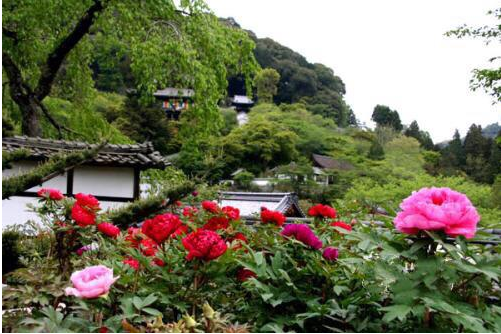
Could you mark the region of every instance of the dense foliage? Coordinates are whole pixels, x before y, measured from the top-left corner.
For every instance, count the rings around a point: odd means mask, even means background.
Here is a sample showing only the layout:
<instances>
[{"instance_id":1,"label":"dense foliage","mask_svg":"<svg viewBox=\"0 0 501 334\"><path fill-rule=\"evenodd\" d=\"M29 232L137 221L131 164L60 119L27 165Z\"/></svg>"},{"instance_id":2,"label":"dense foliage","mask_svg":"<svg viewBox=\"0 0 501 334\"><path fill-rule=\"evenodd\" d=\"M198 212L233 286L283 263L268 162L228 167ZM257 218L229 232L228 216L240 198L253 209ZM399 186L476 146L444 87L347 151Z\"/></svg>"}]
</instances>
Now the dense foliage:
<instances>
[{"instance_id":1,"label":"dense foliage","mask_svg":"<svg viewBox=\"0 0 501 334\"><path fill-rule=\"evenodd\" d=\"M284 224L284 218L280 213L263 209L260 222L250 227L240 220L238 209L218 206L194 193L182 203L176 202L163 213L145 221L141 227L122 231L106 221L108 213L99 213L99 203L90 195L78 194L76 200L63 198L47 190L35 209L45 224L36 231L36 238L23 238L23 267L7 275L8 288L3 292L4 311L2 325L4 331L69 331L92 332L105 331L150 332L285 331L319 332L324 331L500 331L501 309L492 302L500 295L494 286L501 276L499 250L467 243L461 231L455 239L447 239L448 229L428 227L413 236L396 233L389 218L383 224L363 223L364 211L352 211L346 208L339 212L327 205L315 205L307 211L314 219L311 224ZM436 200L454 200L456 193L446 190L439 193L422 190ZM469 231L475 233L476 217L471 215ZM464 210L475 210L463 196ZM456 221L446 219L443 224L451 224Z\"/></svg>"}]
</instances>

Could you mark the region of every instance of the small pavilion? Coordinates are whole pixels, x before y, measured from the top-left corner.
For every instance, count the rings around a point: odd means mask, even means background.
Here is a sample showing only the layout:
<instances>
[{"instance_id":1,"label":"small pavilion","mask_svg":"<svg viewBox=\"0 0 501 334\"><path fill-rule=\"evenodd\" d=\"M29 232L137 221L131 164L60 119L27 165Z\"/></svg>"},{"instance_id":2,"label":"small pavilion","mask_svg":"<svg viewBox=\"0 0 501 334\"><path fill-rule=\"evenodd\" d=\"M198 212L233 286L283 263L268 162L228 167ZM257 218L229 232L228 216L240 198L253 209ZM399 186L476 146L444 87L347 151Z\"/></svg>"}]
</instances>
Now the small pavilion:
<instances>
[{"instance_id":1,"label":"small pavilion","mask_svg":"<svg viewBox=\"0 0 501 334\"><path fill-rule=\"evenodd\" d=\"M178 120L181 112L188 110L193 104L194 90L190 89L181 89L169 87L157 91L153 94L156 99L162 101L162 108L165 112L168 118L174 120Z\"/></svg>"}]
</instances>

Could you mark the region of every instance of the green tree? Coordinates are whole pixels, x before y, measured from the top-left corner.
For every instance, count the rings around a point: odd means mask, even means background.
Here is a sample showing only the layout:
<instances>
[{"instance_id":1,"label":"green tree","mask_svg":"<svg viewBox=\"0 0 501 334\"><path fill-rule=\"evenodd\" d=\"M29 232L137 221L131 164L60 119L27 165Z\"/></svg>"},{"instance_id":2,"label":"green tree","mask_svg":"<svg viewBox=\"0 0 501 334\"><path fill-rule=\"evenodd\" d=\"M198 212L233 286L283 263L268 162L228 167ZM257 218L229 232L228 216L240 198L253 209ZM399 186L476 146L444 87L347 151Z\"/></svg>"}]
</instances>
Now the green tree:
<instances>
[{"instance_id":1,"label":"green tree","mask_svg":"<svg viewBox=\"0 0 501 334\"><path fill-rule=\"evenodd\" d=\"M239 173L233 178L235 182L238 187L244 190L248 190L251 189L252 182L254 178L254 174L245 170L243 170L243 171Z\"/></svg>"},{"instance_id":2,"label":"green tree","mask_svg":"<svg viewBox=\"0 0 501 334\"><path fill-rule=\"evenodd\" d=\"M256 67L252 52L254 44L243 31L221 24L201 0L188 0L179 2L170 0L140 2L131 0L119 1L110 0L64 1L49 0L35 2L7 0L3 2L2 38L3 50L2 58L3 70L8 79L10 96L22 113L22 133L32 136L41 135L39 117L43 114L61 132L61 128L42 102L51 92L60 91L82 93L91 91L93 86L92 75L89 65L92 61L93 47L92 40L115 45L129 55L131 60L130 67L143 102L153 100L152 94L157 88L169 85L194 88L195 92L195 108L190 109L188 118L198 120L185 129L187 135L207 136L220 125L217 103L227 87L227 74L243 73L248 82Z\"/></svg>"},{"instance_id":3,"label":"green tree","mask_svg":"<svg viewBox=\"0 0 501 334\"><path fill-rule=\"evenodd\" d=\"M499 67L499 63L501 60L501 56L497 56L489 58L489 62L493 64L494 66L490 68L476 69L473 72L473 77L470 82L470 86L472 90L482 89L494 98L493 103L499 103L501 100L501 67ZM498 24L487 25L475 28L464 25L454 30L452 30L446 33L447 36L454 36L458 38L468 37L475 38L479 38L484 40L485 44L490 44L491 42L500 43L501 29L501 8L489 11L487 14L494 17L494 19L498 20Z\"/></svg>"},{"instance_id":4,"label":"green tree","mask_svg":"<svg viewBox=\"0 0 501 334\"><path fill-rule=\"evenodd\" d=\"M398 112L394 110L391 110L388 106L382 105L377 105L374 109L371 119L379 126L388 126L392 127L396 131L401 131L403 128Z\"/></svg>"},{"instance_id":5,"label":"green tree","mask_svg":"<svg viewBox=\"0 0 501 334\"><path fill-rule=\"evenodd\" d=\"M383 148L381 144L376 140L374 140L369 150L368 154L368 158L374 160L383 160L385 156L385 153Z\"/></svg>"},{"instance_id":6,"label":"green tree","mask_svg":"<svg viewBox=\"0 0 501 334\"><path fill-rule=\"evenodd\" d=\"M277 93L277 85L280 79L280 75L275 69L271 68L267 68L258 72L254 80L254 84L257 90L258 103L273 103L273 98Z\"/></svg>"},{"instance_id":7,"label":"green tree","mask_svg":"<svg viewBox=\"0 0 501 334\"><path fill-rule=\"evenodd\" d=\"M405 135L409 137L412 137L420 141L421 137L421 132L418 124L416 120L414 120L410 125L404 132L404 136Z\"/></svg>"}]
</instances>

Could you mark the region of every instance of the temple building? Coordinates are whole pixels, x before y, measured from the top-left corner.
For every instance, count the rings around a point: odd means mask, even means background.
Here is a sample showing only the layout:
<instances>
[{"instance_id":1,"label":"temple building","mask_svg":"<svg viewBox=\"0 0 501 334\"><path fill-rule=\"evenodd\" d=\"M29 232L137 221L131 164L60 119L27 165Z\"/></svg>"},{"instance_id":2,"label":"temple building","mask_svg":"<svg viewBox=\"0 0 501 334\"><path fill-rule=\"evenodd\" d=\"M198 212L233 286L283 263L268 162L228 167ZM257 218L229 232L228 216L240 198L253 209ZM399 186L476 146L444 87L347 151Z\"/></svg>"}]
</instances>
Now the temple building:
<instances>
[{"instance_id":1,"label":"temple building","mask_svg":"<svg viewBox=\"0 0 501 334\"><path fill-rule=\"evenodd\" d=\"M174 120L178 120L181 113L189 109L193 104L194 90L190 89L181 89L169 87L164 89L157 91L153 94L156 99L161 101L162 105L162 109L165 111L167 118Z\"/></svg>"},{"instance_id":2,"label":"temple building","mask_svg":"<svg viewBox=\"0 0 501 334\"><path fill-rule=\"evenodd\" d=\"M246 124L248 120L248 116L247 114L252 106L254 105L254 101L248 97L244 95L235 95L232 99L232 105L235 109L237 113L237 117L238 125L240 126Z\"/></svg>"},{"instance_id":3,"label":"temple building","mask_svg":"<svg viewBox=\"0 0 501 334\"><path fill-rule=\"evenodd\" d=\"M149 141L142 144L126 145L120 145L106 144L93 159L56 176L40 185L36 186L8 199L2 200L2 226L24 223L29 220L39 221L36 214L27 210L26 204L36 204L38 200L37 191L43 188L56 188L68 197L81 192L94 195L100 202L103 210L118 207L128 202L133 201L141 196L140 172L152 168L162 169L171 164L155 150ZM81 150L92 147L90 143L45 139L34 137L15 136L2 139L2 150L6 152L13 152L19 149L27 149L30 153L27 159L11 163L12 168L3 170L1 175L6 178L26 172L56 154Z\"/></svg>"}]
</instances>

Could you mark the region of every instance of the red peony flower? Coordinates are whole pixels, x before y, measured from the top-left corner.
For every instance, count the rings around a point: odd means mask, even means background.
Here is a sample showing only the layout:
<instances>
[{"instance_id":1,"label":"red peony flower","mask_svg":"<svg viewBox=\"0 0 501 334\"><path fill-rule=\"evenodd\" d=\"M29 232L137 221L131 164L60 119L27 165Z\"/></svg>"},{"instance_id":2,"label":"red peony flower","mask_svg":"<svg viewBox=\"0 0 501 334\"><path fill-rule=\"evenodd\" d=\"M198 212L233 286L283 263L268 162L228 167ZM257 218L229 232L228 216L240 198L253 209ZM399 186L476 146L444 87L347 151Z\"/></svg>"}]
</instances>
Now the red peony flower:
<instances>
[{"instance_id":1,"label":"red peony flower","mask_svg":"<svg viewBox=\"0 0 501 334\"><path fill-rule=\"evenodd\" d=\"M95 223L96 216L94 212L88 210L83 207L78 203L78 202L74 204L71 212L71 216L74 221L81 227L85 227L90 225L94 225Z\"/></svg>"},{"instance_id":2,"label":"red peony flower","mask_svg":"<svg viewBox=\"0 0 501 334\"><path fill-rule=\"evenodd\" d=\"M91 211L96 211L100 210L100 205L98 200L93 196L89 194L78 193L75 196L76 201L80 206L85 208Z\"/></svg>"},{"instance_id":3,"label":"red peony flower","mask_svg":"<svg viewBox=\"0 0 501 334\"><path fill-rule=\"evenodd\" d=\"M105 326L103 326L99 328L99 332L102 333L108 333L109 331L107 327Z\"/></svg>"},{"instance_id":4,"label":"red peony flower","mask_svg":"<svg viewBox=\"0 0 501 334\"><path fill-rule=\"evenodd\" d=\"M193 191L192 194L192 196L196 197L197 195L198 197L198 192L197 191Z\"/></svg>"},{"instance_id":5,"label":"red peony flower","mask_svg":"<svg viewBox=\"0 0 501 334\"><path fill-rule=\"evenodd\" d=\"M242 268L238 270L237 275L237 279L241 282L243 282L253 277L257 277L257 276L254 272L250 270L245 268Z\"/></svg>"},{"instance_id":6,"label":"red peony flower","mask_svg":"<svg viewBox=\"0 0 501 334\"><path fill-rule=\"evenodd\" d=\"M137 271L139 268L140 264L138 260L131 257L127 257L127 258L123 260L123 263L128 265L133 268L133 269Z\"/></svg>"},{"instance_id":7,"label":"red peony flower","mask_svg":"<svg viewBox=\"0 0 501 334\"><path fill-rule=\"evenodd\" d=\"M183 208L183 213L182 211L183 216L190 218L194 217L198 212L198 209L195 207L189 206L187 206Z\"/></svg>"},{"instance_id":8,"label":"red peony flower","mask_svg":"<svg viewBox=\"0 0 501 334\"><path fill-rule=\"evenodd\" d=\"M344 222L340 221L335 221L337 222L330 223L330 226L337 227L339 227L348 231L350 231L352 230L352 226Z\"/></svg>"},{"instance_id":9,"label":"red peony flower","mask_svg":"<svg viewBox=\"0 0 501 334\"><path fill-rule=\"evenodd\" d=\"M234 246L231 248L234 250L240 249L242 247L242 243L248 243L248 241L244 234L239 232L237 232L234 236L229 238L228 241L231 243L236 240L240 241Z\"/></svg>"},{"instance_id":10,"label":"red peony flower","mask_svg":"<svg viewBox=\"0 0 501 334\"><path fill-rule=\"evenodd\" d=\"M279 226L283 225L286 219L286 217L281 213L277 211L272 211L265 208L263 208L261 212L261 222L266 223L270 223L275 224Z\"/></svg>"},{"instance_id":11,"label":"red peony flower","mask_svg":"<svg viewBox=\"0 0 501 334\"><path fill-rule=\"evenodd\" d=\"M151 219L145 221L142 226L142 232L149 237L154 240L158 243L163 243L167 239L183 224L177 215L169 213L165 213L167 214L158 215Z\"/></svg>"},{"instance_id":12,"label":"red peony flower","mask_svg":"<svg viewBox=\"0 0 501 334\"><path fill-rule=\"evenodd\" d=\"M336 210L330 206L321 204L317 204L310 208L308 212L308 215L315 217L324 218L329 218L334 219L336 216Z\"/></svg>"},{"instance_id":13,"label":"red peony flower","mask_svg":"<svg viewBox=\"0 0 501 334\"><path fill-rule=\"evenodd\" d=\"M240 212L238 208L235 208L230 206L226 206L222 208L223 213L225 214L228 219L233 220L238 220L240 217Z\"/></svg>"},{"instance_id":14,"label":"red peony flower","mask_svg":"<svg viewBox=\"0 0 501 334\"><path fill-rule=\"evenodd\" d=\"M179 201L176 201L174 202L175 206L180 207L182 206L182 202L178 200Z\"/></svg>"},{"instance_id":15,"label":"red peony flower","mask_svg":"<svg viewBox=\"0 0 501 334\"><path fill-rule=\"evenodd\" d=\"M188 231L188 226L184 225L182 225L173 233L172 233L171 237L174 238L181 235L185 235Z\"/></svg>"},{"instance_id":16,"label":"red peony flower","mask_svg":"<svg viewBox=\"0 0 501 334\"><path fill-rule=\"evenodd\" d=\"M120 229L114 225L110 223L106 222L103 222L97 225L97 229L104 234L110 237L115 238L120 234Z\"/></svg>"},{"instance_id":17,"label":"red peony flower","mask_svg":"<svg viewBox=\"0 0 501 334\"><path fill-rule=\"evenodd\" d=\"M220 210L219 206L215 202L209 201L205 200L207 201L203 201L202 204L203 209L211 213L217 214Z\"/></svg>"},{"instance_id":18,"label":"red peony flower","mask_svg":"<svg viewBox=\"0 0 501 334\"><path fill-rule=\"evenodd\" d=\"M139 228L129 227L127 231L127 235L125 237L125 241L129 242L133 248L139 248L139 245L142 238L140 237L141 231L141 229Z\"/></svg>"},{"instance_id":19,"label":"red peony flower","mask_svg":"<svg viewBox=\"0 0 501 334\"><path fill-rule=\"evenodd\" d=\"M211 217L208 221L203 227L203 229L215 231L219 229L224 229L228 228L229 224L229 222L228 218L215 216L216 217Z\"/></svg>"},{"instance_id":20,"label":"red peony flower","mask_svg":"<svg viewBox=\"0 0 501 334\"><path fill-rule=\"evenodd\" d=\"M151 262L154 264L160 267L161 267L165 266L165 262L162 260L158 258L156 258Z\"/></svg>"},{"instance_id":21,"label":"red peony flower","mask_svg":"<svg viewBox=\"0 0 501 334\"><path fill-rule=\"evenodd\" d=\"M140 248L143 254L148 257L153 256L157 253L158 249L158 244L153 240L148 238L146 239L141 240L140 244Z\"/></svg>"},{"instance_id":22,"label":"red peony flower","mask_svg":"<svg viewBox=\"0 0 501 334\"><path fill-rule=\"evenodd\" d=\"M189 261L194 258L198 258L202 260L207 261L212 260L217 258L226 252L227 248L225 241L221 237L220 235L215 232L208 230L200 229L196 231L191 233L182 239L183 246L188 250L188 254L186 258Z\"/></svg>"},{"instance_id":23,"label":"red peony flower","mask_svg":"<svg viewBox=\"0 0 501 334\"><path fill-rule=\"evenodd\" d=\"M60 200L64 198L64 197L60 190L48 188L41 188L37 193L38 196L48 198L52 200Z\"/></svg>"}]
</instances>

